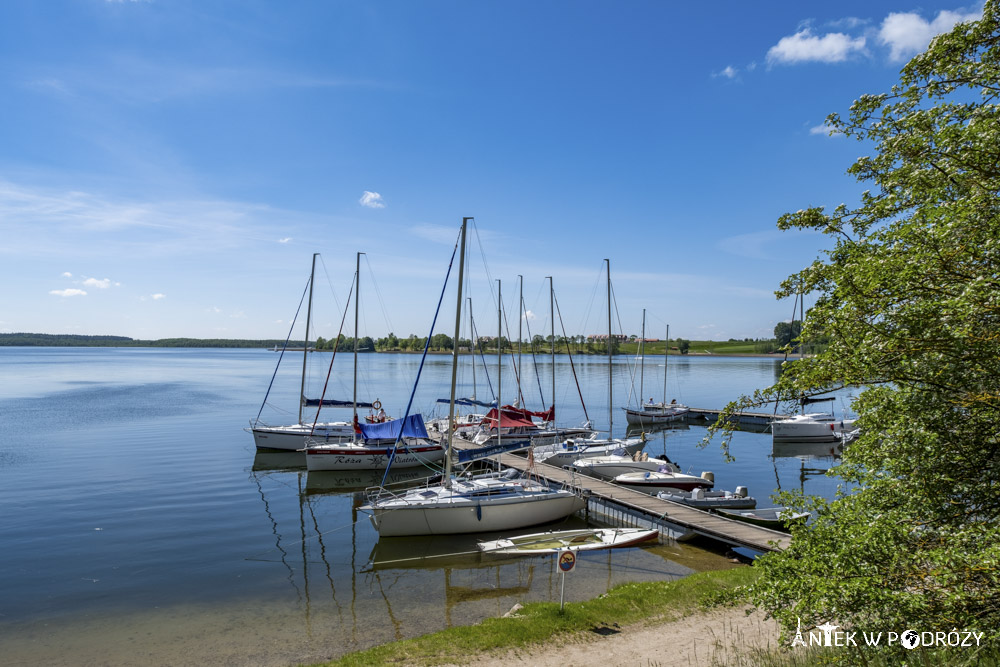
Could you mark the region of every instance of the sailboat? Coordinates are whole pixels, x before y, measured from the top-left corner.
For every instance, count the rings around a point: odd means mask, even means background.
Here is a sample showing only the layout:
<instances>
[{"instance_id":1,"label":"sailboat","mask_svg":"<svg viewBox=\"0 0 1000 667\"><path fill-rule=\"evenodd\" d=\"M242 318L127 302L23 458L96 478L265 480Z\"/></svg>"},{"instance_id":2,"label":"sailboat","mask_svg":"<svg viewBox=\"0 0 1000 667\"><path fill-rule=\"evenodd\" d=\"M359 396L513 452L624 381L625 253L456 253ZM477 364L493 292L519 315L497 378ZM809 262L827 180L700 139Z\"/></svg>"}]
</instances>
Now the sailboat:
<instances>
[{"instance_id":1,"label":"sailboat","mask_svg":"<svg viewBox=\"0 0 1000 667\"><path fill-rule=\"evenodd\" d=\"M369 503L360 509L369 513L374 528L382 537L450 534L503 531L545 523L562 519L584 508L586 503L581 497L566 489L553 489L539 482L517 478L514 470L464 477L455 477L452 473L453 434L449 428L447 435L447 451L443 481L439 483L396 494L377 489L369 493ZM459 339L467 223L472 218L463 218L459 241L455 248L460 247L455 333L455 340ZM454 345L453 351L449 421L454 418L456 377L458 365L458 346ZM512 446L525 444L514 442Z\"/></svg>"},{"instance_id":2,"label":"sailboat","mask_svg":"<svg viewBox=\"0 0 1000 667\"><path fill-rule=\"evenodd\" d=\"M296 424L274 426L265 423L259 418L267 399L266 395L260 411L247 430L252 432L257 449L293 451L302 450L306 437L319 437L331 442L345 442L353 439L355 431L352 423L346 421L308 422L303 420L303 408L309 406L330 405L344 407L352 404L344 401L338 401L318 399L307 399L305 392L308 356L310 351L309 340L309 332L311 324L316 261L319 253L313 254L309 283L306 325L303 349L303 359L298 411L298 420ZM372 407L371 403L359 403L355 400L354 407ZM277 362L279 366L285 353L283 349Z\"/></svg>"},{"instance_id":3,"label":"sailboat","mask_svg":"<svg viewBox=\"0 0 1000 667\"><path fill-rule=\"evenodd\" d=\"M647 403L642 403L639 409L624 407L628 425L647 426L652 426L681 420L690 409L686 406L679 404L674 400L668 404L666 400L667 378L667 369L669 350L669 324L666 330L664 353L664 375L663 400L658 403L654 403L651 397ZM642 333L639 352L641 359L639 400L642 401L643 393L645 322L646 312L643 308Z\"/></svg>"},{"instance_id":4,"label":"sailboat","mask_svg":"<svg viewBox=\"0 0 1000 667\"><path fill-rule=\"evenodd\" d=\"M354 422L357 426L357 433L351 432L352 442L344 442L342 438L335 438L332 442L325 438L311 437L305 439L305 452L306 464L308 471L355 470L384 470L391 462L398 467L430 466L444 458L444 448L438 443L430 439L421 415L411 415L402 419L360 424L357 417L357 382L360 257L362 253L358 253L355 280L354 382L353 386Z\"/></svg>"},{"instance_id":5,"label":"sailboat","mask_svg":"<svg viewBox=\"0 0 1000 667\"><path fill-rule=\"evenodd\" d=\"M645 434L641 434L639 438L613 438L614 409L613 405L612 304L610 270L610 259L605 259L607 270L608 325L608 375L609 437L605 439L568 439L563 442L541 447L534 448L535 459L551 465L560 466L573 464L578 459L596 456L606 456L615 455L625 457L631 457L644 448L646 443Z\"/></svg>"},{"instance_id":6,"label":"sailboat","mask_svg":"<svg viewBox=\"0 0 1000 667\"><path fill-rule=\"evenodd\" d=\"M553 278L548 276L550 284L550 316L551 326L550 341L552 393L552 406L546 411L531 411L514 405L504 405L499 410L491 409L482 421L478 432L471 437L472 441L479 445L488 446L496 443L500 437L528 438L533 446L549 445L572 439L583 439L594 438L597 432L590 427L589 421L580 427L555 427L555 397L556 391L555 340L554 325L555 315ZM520 366L519 361L516 368L519 387L521 381ZM534 423L533 418L541 419L542 424Z\"/></svg>"}]
</instances>

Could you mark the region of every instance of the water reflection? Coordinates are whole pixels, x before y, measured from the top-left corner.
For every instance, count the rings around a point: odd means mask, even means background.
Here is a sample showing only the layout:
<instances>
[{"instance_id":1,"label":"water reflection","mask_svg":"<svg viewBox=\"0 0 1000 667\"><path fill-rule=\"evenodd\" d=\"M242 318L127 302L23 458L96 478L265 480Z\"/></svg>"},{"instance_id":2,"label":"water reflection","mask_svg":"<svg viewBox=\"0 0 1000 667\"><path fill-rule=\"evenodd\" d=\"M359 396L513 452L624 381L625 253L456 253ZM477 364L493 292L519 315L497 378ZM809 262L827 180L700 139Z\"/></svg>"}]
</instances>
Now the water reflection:
<instances>
[{"instance_id":1,"label":"water reflection","mask_svg":"<svg viewBox=\"0 0 1000 667\"><path fill-rule=\"evenodd\" d=\"M305 490L307 494L342 493L361 490L381 485L391 490L425 484L440 473L424 468L407 468L398 470L390 470L387 476L384 471L378 470L334 471L308 471Z\"/></svg>"}]
</instances>

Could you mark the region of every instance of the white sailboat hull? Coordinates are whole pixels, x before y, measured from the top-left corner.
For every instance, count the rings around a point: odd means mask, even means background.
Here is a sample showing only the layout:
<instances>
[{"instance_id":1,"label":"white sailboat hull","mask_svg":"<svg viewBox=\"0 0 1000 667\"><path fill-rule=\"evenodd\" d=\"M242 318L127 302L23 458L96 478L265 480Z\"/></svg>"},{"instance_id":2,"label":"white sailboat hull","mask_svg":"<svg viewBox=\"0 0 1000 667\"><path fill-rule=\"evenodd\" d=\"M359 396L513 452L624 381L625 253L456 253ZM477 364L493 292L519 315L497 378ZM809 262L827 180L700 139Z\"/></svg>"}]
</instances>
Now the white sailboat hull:
<instances>
[{"instance_id":1,"label":"white sailboat hull","mask_svg":"<svg viewBox=\"0 0 1000 667\"><path fill-rule=\"evenodd\" d=\"M382 537L455 534L503 531L536 525L562 519L584 508L586 501L569 491L555 491L545 488L511 490L507 495L478 495L457 489L434 488L412 491L402 497L371 503L361 509L370 512L371 523Z\"/></svg>"},{"instance_id":2,"label":"white sailboat hull","mask_svg":"<svg viewBox=\"0 0 1000 667\"><path fill-rule=\"evenodd\" d=\"M650 458L646 460L634 460L630 457L610 455L606 456L588 457L575 460L571 467L580 473L604 479L612 479L623 474L639 472L656 471L663 469L677 472L677 468L671 462L661 459Z\"/></svg>"},{"instance_id":3,"label":"white sailboat hull","mask_svg":"<svg viewBox=\"0 0 1000 667\"><path fill-rule=\"evenodd\" d=\"M773 441L778 442L834 442L841 441L846 433L854 429L855 420L835 420L827 413L813 413L804 415L797 415L787 419L773 421L771 425Z\"/></svg>"},{"instance_id":4,"label":"white sailboat hull","mask_svg":"<svg viewBox=\"0 0 1000 667\"><path fill-rule=\"evenodd\" d=\"M380 445L374 446L361 443L344 443L342 444L325 444L310 446L305 449L306 466L309 471L383 470L387 467L393 449L393 445ZM429 441L425 443L400 445L392 459L392 469L435 464L444 459L445 450L443 446Z\"/></svg>"},{"instance_id":5,"label":"white sailboat hull","mask_svg":"<svg viewBox=\"0 0 1000 667\"><path fill-rule=\"evenodd\" d=\"M639 410L627 408L623 408L626 415L626 420L629 425L647 426L670 423L682 420L689 410L684 406L669 405L665 407L657 405L658 406L647 406Z\"/></svg>"},{"instance_id":6,"label":"white sailboat hull","mask_svg":"<svg viewBox=\"0 0 1000 667\"><path fill-rule=\"evenodd\" d=\"M353 424L347 422L328 422L315 424L298 424L282 426L268 426L260 424L249 429L253 435L256 448L289 451L296 451L304 448L306 438L320 438L332 442L350 442L354 436Z\"/></svg>"}]
</instances>

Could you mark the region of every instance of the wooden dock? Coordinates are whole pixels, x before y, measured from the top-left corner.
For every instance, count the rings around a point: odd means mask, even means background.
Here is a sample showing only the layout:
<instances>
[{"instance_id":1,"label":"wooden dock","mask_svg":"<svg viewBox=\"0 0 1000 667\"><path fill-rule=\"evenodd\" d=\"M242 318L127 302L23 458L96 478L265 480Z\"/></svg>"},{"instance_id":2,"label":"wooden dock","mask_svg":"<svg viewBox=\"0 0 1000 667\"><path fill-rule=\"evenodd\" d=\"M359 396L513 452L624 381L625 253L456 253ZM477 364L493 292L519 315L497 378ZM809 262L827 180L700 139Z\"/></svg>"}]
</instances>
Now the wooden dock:
<instances>
[{"instance_id":1,"label":"wooden dock","mask_svg":"<svg viewBox=\"0 0 1000 667\"><path fill-rule=\"evenodd\" d=\"M762 426L766 426L775 420L787 419L790 415L782 414L749 412L741 412L733 416L737 423L743 425ZM695 420L701 418L711 422L716 421L722 411L717 409L690 408L686 416L688 420Z\"/></svg>"},{"instance_id":2,"label":"wooden dock","mask_svg":"<svg viewBox=\"0 0 1000 667\"><path fill-rule=\"evenodd\" d=\"M675 525L684 530L734 546L744 547L763 552L782 550L790 544L790 535L777 531L730 519L678 503L664 500L650 495L544 463L535 462L530 473L549 482L571 488L584 496L642 514L650 519ZM499 465L527 472L529 467L527 458L511 454L503 454L492 459L499 460ZM476 444L454 437L453 447L457 449L477 448Z\"/></svg>"}]
</instances>

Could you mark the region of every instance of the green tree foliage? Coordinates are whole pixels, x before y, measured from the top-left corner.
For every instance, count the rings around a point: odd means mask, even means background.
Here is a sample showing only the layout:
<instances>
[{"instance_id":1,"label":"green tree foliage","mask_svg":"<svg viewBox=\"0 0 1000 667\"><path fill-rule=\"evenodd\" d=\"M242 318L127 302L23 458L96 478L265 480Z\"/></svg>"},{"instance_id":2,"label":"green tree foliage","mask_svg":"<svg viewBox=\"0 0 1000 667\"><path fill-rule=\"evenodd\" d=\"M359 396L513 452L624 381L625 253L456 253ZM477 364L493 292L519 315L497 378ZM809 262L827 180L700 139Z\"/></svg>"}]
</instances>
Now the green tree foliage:
<instances>
[{"instance_id":1,"label":"green tree foliage","mask_svg":"<svg viewBox=\"0 0 1000 667\"><path fill-rule=\"evenodd\" d=\"M982 631L995 643L1000 637L1000 365L1000 11L997 0L988 1L981 21L959 25L902 68L900 81L889 93L862 97L854 103L847 118L829 117L831 129L875 147L871 155L857 159L848 172L871 186L854 209L842 205L829 214L816 207L782 216L778 227L821 231L830 237L832 250L783 284L778 297L790 297L802 287L819 298L806 317L803 334L807 341L824 334L829 345L815 357L788 362L778 384L729 407L740 409L778 398L849 385L865 387L854 405L862 435L845 449L842 464L834 470L850 487L831 503L813 498L797 502L816 511L812 523L795 531L789 550L759 559L762 576L750 591L753 600L789 627L827 622L857 630Z\"/></svg>"},{"instance_id":2,"label":"green tree foliage","mask_svg":"<svg viewBox=\"0 0 1000 667\"><path fill-rule=\"evenodd\" d=\"M791 322L779 322L774 329L774 334L778 347L791 346L793 351L797 350L802 328L802 322L798 320L794 320Z\"/></svg>"}]
</instances>

